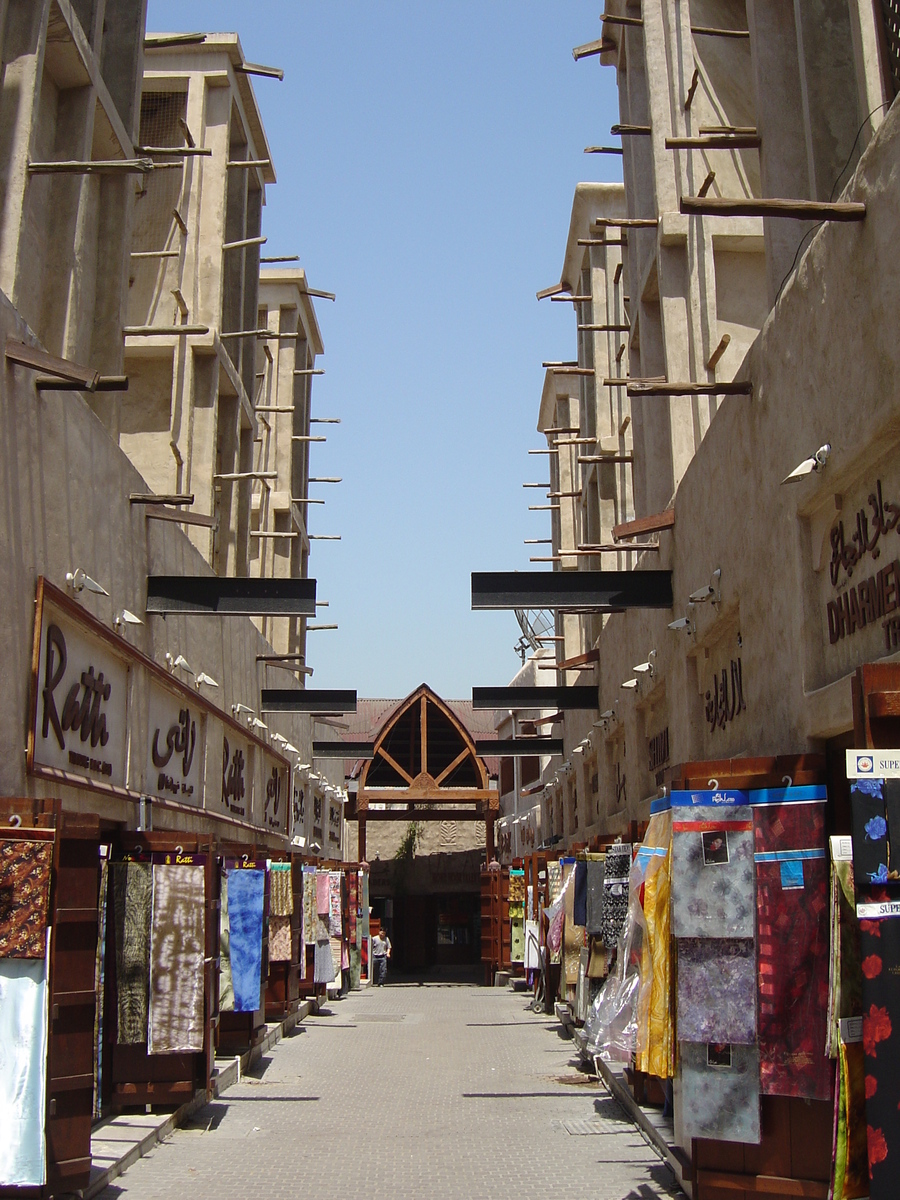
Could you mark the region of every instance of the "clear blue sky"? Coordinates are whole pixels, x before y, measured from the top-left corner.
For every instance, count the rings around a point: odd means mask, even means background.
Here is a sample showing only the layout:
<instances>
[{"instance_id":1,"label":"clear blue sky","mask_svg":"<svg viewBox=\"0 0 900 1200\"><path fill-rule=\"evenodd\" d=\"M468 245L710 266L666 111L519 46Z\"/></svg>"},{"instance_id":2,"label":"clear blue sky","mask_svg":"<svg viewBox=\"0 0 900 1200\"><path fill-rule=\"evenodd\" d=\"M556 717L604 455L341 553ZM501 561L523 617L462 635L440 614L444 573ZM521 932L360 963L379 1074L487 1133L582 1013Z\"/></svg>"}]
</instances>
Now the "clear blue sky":
<instances>
[{"instance_id":1,"label":"clear blue sky","mask_svg":"<svg viewBox=\"0 0 900 1200\"><path fill-rule=\"evenodd\" d=\"M342 485L311 485L328 503L311 508L311 533L341 533L342 542L314 542L309 571L329 605L320 618L341 628L309 634L310 687L356 687L361 695L401 697L425 680L446 697L466 698L473 685L504 685L518 668L514 614L471 612L470 573L474 570L533 569L523 538L549 536L549 514L526 511L542 494L521 484L546 478L546 459L526 455L544 442L536 432L544 360L574 357L575 321L570 306L535 300L535 291L559 280L575 183L620 178L621 158L583 155L584 146L607 140L617 112L614 72L594 58L574 63L571 47L600 37L599 0L284 0L149 0L150 31L238 31L248 60L284 68L285 81L253 80L280 181L267 192L265 253L298 253L312 286L337 293L337 303L316 302L326 350L314 388L313 414L343 418L312 451L313 474L343 476Z\"/></svg>"}]
</instances>

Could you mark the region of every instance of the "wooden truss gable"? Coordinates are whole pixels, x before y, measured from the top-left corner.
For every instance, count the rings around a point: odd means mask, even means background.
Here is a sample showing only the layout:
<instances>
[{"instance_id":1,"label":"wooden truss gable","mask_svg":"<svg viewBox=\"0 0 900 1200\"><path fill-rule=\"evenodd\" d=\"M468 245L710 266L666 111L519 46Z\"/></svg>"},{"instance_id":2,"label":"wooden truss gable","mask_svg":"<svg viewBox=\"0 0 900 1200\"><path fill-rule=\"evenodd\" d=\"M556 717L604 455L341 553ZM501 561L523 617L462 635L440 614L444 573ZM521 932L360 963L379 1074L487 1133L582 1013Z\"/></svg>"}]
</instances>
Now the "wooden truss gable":
<instances>
[{"instance_id":1,"label":"wooden truss gable","mask_svg":"<svg viewBox=\"0 0 900 1200\"><path fill-rule=\"evenodd\" d=\"M456 714L424 683L396 709L376 737L372 759L365 764L361 773L356 808L372 817L388 819L395 814L369 810L369 802L446 803L457 805L468 802L479 803L479 816L486 803L497 802L497 791L489 789L486 765L476 754L474 740ZM451 814L443 810L436 814L445 819ZM460 812L464 819L470 813Z\"/></svg>"}]
</instances>

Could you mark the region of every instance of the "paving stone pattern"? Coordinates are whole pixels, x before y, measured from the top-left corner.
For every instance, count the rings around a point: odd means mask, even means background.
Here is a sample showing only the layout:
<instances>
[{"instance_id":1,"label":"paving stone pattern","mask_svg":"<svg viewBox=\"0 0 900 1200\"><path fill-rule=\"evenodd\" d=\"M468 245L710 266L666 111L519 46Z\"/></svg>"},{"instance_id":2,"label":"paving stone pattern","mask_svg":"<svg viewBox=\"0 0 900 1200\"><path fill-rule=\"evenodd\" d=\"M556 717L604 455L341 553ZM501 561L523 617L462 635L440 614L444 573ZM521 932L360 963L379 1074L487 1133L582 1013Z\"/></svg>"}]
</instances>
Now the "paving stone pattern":
<instances>
[{"instance_id":1,"label":"paving stone pattern","mask_svg":"<svg viewBox=\"0 0 900 1200\"><path fill-rule=\"evenodd\" d=\"M311 1016L256 1066L252 1075L214 1101L99 1195L104 1200L271 1200L330 1195L364 1200L552 1200L645 1200L682 1195L670 1171L596 1080L575 1070L572 1043L559 1037L557 1022L528 1010L527 996L505 990L464 986L400 984L369 990L329 1004L328 1015Z\"/></svg>"}]
</instances>

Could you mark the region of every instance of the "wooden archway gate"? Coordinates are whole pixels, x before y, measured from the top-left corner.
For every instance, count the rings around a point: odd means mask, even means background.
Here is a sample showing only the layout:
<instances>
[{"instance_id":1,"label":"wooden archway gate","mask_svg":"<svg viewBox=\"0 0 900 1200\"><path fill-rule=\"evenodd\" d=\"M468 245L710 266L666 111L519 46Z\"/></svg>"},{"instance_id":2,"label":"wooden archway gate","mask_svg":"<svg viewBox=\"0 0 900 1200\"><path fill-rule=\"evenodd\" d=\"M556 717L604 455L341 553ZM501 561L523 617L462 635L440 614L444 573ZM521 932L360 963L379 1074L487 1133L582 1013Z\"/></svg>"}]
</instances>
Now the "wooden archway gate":
<instances>
[{"instance_id":1,"label":"wooden archway gate","mask_svg":"<svg viewBox=\"0 0 900 1200\"><path fill-rule=\"evenodd\" d=\"M362 768L357 796L358 860L366 860L366 827L368 820L389 821L485 820L487 862L494 856L494 823L499 812L499 792L488 787L488 769L476 753L473 738L455 713L424 683L395 710L375 739L373 757ZM372 809L370 803L404 806Z\"/></svg>"}]
</instances>

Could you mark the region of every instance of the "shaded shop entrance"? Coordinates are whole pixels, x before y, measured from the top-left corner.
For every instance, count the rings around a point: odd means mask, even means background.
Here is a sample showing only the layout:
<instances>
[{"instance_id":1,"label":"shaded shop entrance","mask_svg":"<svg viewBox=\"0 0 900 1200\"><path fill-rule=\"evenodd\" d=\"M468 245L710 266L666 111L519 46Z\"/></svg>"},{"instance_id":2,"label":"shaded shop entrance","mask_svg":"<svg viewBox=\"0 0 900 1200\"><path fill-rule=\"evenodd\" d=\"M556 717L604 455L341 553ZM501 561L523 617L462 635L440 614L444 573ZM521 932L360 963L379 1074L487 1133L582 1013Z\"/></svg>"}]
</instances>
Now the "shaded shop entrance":
<instances>
[{"instance_id":1,"label":"shaded shop entrance","mask_svg":"<svg viewBox=\"0 0 900 1200\"><path fill-rule=\"evenodd\" d=\"M445 702L424 684L394 709L375 734L372 757L361 768L356 804L359 860L369 862L372 914L387 928L393 945L392 970L410 973L479 963L480 956L480 873L482 865L494 855L493 833L499 802L498 791L490 786L488 767L475 751L475 741L458 711L463 706Z\"/></svg>"}]
</instances>

